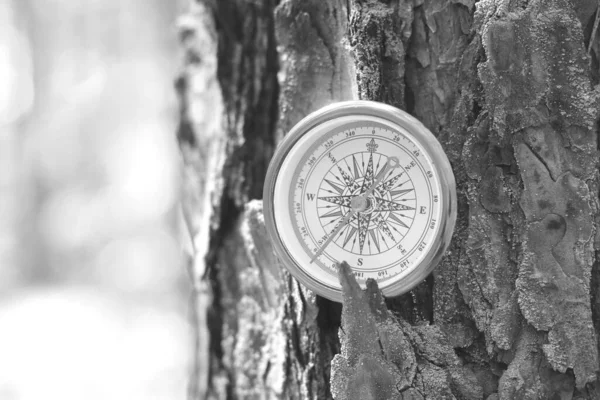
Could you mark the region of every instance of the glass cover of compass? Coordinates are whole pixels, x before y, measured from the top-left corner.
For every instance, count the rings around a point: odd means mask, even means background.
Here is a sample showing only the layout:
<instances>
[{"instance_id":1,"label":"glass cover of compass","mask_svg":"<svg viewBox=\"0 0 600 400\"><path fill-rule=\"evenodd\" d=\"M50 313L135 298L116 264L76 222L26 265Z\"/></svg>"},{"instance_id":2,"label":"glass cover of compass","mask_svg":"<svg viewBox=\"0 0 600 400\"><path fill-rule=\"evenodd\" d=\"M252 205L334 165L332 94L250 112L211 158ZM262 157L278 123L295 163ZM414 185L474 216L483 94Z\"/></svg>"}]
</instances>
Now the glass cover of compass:
<instances>
[{"instance_id":1,"label":"glass cover of compass","mask_svg":"<svg viewBox=\"0 0 600 400\"><path fill-rule=\"evenodd\" d=\"M311 114L295 125L278 147L268 169L263 196L266 227L278 256L286 268L304 285L318 294L336 301L343 299L337 271L339 263L346 261L351 267L358 283L364 288L368 278L374 279L385 296L396 296L408 291L423 280L438 263L450 241L456 218L456 200L455 183L450 164L440 144L429 130L415 118L394 107L370 101L352 101L332 104Z\"/></svg>"}]
</instances>

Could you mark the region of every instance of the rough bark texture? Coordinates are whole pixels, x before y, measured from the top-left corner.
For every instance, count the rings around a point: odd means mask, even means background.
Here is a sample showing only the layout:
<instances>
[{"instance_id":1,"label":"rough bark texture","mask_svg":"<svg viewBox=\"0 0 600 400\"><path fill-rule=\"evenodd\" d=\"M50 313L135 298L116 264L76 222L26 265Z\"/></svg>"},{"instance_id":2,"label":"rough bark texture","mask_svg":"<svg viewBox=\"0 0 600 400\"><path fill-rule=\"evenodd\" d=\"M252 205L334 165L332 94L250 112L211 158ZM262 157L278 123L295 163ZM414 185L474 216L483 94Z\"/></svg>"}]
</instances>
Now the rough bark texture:
<instances>
[{"instance_id":1,"label":"rough bark texture","mask_svg":"<svg viewBox=\"0 0 600 400\"><path fill-rule=\"evenodd\" d=\"M197 291L194 307L198 329L197 365L190 386L190 398L395 399L597 399L598 339L600 324L599 211L598 207L599 39L594 27L598 1L538 0L353 0L221 0L198 4L181 25L186 63L178 84L182 107L182 123L178 133L184 158L184 210L196 248L190 267ZM302 117L326 104L354 98L377 100L403 108L424 122L440 139L450 159L457 180L459 215L451 248L432 276L407 295L384 301L373 283L362 294L346 268L339 269L345 295L344 308L308 292L278 265L265 232L261 210L262 180L276 143Z\"/></svg>"}]
</instances>

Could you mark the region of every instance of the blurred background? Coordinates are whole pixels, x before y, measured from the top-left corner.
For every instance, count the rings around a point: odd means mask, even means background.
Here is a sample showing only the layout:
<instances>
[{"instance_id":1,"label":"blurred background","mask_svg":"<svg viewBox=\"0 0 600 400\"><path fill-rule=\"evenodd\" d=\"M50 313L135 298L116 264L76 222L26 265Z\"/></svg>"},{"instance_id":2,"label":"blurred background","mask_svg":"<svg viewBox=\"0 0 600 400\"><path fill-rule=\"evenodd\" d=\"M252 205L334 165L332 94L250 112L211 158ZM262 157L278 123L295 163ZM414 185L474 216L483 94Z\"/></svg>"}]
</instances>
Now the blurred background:
<instances>
[{"instance_id":1,"label":"blurred background","mask_svg":"<svg viewBox=\"0 0 600 400\"><path fill-rule=\"evenodd\" d=\"M188 374L191 366L192 342L188 311L190 291L180 243L185 240L178 210L180 158L176 142L177 105L172 83L179 67L175 23L188 1L179 0L0 0L0 400L59 399L185 399Z\"/></svg>"}]
</instances>

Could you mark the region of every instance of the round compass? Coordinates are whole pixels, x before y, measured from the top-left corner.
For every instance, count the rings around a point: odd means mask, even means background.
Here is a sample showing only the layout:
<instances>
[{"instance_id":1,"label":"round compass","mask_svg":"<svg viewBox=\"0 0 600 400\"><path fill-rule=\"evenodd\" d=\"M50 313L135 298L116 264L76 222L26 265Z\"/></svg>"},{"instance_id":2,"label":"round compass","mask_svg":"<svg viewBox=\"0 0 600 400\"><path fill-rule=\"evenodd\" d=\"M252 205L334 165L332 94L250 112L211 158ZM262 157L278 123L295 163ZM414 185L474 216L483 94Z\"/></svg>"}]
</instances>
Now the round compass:
<instances>
[{"instance_id":1,"label":"round compass","mask_svg":"<svg viewBox=\"0 0 600 400\"><path fill-rule=\"evenodd\" d=\"M263 199L266 226L279 259L299 281L319 295L341 302L341 290L337 273L338 264L345 261L350 265L359 284L364 288L367 279L374 278L385 296L396 296L409 290L425 278L439 261L450 241L456 218L456 202L455 183L450 164L439 142L419 121L401 110L380 103L365 101L352 101L333 104L307 116L292 129L277 149L267 173Z\"/></svg>"}]
</instances>

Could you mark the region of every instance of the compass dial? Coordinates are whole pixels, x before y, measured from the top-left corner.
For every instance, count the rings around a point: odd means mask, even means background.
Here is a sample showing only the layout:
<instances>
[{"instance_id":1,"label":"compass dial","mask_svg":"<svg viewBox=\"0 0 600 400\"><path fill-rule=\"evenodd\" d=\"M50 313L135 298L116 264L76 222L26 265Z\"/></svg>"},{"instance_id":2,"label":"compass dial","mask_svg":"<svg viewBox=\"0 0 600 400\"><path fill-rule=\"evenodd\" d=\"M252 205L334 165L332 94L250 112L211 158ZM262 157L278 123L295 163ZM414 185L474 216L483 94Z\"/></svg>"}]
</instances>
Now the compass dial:
<instances>
[{"instance_id":1,"label":"compass dial","mask_svg":"<svg viewBox=\"0 0 600 400\"><path fill-rule=\"evenodd\" d=\"M292 130L278 149L267 174L264 200L266 224L278 254L286 267L303 283L320 294L335 300L341 299L336 266L344 260L352 267L357 281L363 286L368 278L376 279L385 296L397 295L406 291L421 281L439 260L449 241L455 221L455 196L454 181L449 164L438 142L418 121L397 109L377 103L361 102L340 103L321 110L302 121Z\"/></svg>"}]
</instances>

